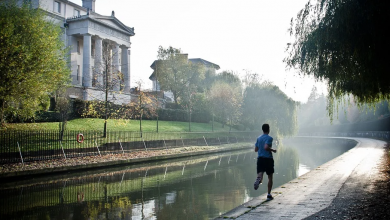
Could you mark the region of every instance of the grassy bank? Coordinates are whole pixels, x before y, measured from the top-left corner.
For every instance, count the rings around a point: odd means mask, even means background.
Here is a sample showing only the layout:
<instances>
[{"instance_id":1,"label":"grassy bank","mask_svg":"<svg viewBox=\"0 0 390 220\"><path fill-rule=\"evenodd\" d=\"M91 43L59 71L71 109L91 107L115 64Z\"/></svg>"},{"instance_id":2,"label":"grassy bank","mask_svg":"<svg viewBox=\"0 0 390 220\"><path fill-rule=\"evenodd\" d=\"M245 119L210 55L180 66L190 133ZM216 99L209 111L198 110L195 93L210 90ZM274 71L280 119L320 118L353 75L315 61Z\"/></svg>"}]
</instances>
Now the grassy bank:
<instances>
[{"instance_id":1,"label":"grassy bank","mask_svg":"<svg viewBox=\"0 0 390 220\"><path fill-rule=\"evenodd\" d=\"M67 126L67 130L103 130L104 123L104 119L99 119L85 118L83 119L76 119L68 121ZM2 130L45 130L49 129L51 130L55 130L59 128L59 122L48 122L46 123L10 123L5 126ZM140 124L139 120L125 120L109 119L108 122L107 129L113 131L133 131L137 132L140 128ZM159 132L189 132L189 122L165 121L159 121ZM199 123L191 122L191 131L196 132L212 132L212 123ZM142 120L142 128L144 132L154 132L157 130L156 121L154 120ZM214 122L214 131L221 132L225 131L229 131L228 125L223 128L220 123ZM236 130L232 128L232 131L236 131Z\"/></svg>"}]
</instances>

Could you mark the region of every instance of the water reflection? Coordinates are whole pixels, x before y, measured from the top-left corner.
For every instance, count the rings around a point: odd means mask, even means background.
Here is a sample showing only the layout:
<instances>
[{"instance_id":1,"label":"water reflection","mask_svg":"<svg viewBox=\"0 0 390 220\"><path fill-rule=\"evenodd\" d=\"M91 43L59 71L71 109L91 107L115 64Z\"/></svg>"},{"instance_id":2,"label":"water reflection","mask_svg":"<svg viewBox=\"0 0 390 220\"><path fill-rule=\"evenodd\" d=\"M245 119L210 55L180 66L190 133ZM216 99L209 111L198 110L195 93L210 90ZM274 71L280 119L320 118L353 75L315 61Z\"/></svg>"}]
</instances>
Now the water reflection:
<instances>
[{"instance_id":1,"label":"water reflection","mask_svg":"<svg viewBox=\"0 0 390 220\"><path fill-rule=\"evenodd\" d=\"M20 185L16 187L3 185L0 191L1 200L0 204L1 218L6 219L210 219L235 207L257 196L266 192L266 184L261 185L258 191L253 190L253 182L256 175L256 156L251 147L251 151L243 151L189 158L178 160L127 167L106 169L89 175L60 176L48 181ZM331 143L324 141L320 143L296 139L286 141L285 145L278 146L278 152L275 156L275 165L276 173L274 179L275 188L295 178L302 173L302 169L306 171L314 168L332 158L351 148L353 144L340 141Z\"/></svg>"}]
</instances>

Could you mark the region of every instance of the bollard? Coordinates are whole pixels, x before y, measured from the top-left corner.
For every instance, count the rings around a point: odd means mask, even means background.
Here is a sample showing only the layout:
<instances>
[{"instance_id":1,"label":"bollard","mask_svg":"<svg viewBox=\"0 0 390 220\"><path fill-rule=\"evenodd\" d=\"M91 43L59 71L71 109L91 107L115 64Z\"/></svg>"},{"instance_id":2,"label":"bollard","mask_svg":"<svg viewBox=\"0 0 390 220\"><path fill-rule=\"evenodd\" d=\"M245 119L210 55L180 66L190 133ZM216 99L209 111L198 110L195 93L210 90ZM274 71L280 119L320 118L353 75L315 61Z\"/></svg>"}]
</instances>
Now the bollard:
<instances>
[{"instance_id":1,"label":"bollard","mask_svg":"<svg viewBox=\"0 0 390 220\"><path fill-rule=\"evenodd\" d=\"M203 137L206 144L206 146L208 146L207 142L204 136Z\"/></svg>"},{"instance_id":2,"label":"bollard","mask_svg":"<svg viewBox=\"0 0 390 220\"><path fill-rule=\"evenodd\" d=\"M220 166L221 161L222 157L220 157L219 166Z\"/></svg>"},{"instance_id":3,"label":"bollard","mask_svg":"<svg viewBox=\"0 0 390 220\"><path fill-rule=\"evenodd\" d=\"M96 141L95 140L95 144L97 148L99 154L101 157L101 154Z\"/></svg>"},{"instance_id":4,"label":"bollard","mask_svg":"<svg viewBox=\"0 0 390 220\"><path fill-rule=\"evenodd\" d=\"M124 152L120 139L119 140L120 146L122 150L122 151L124 155Z\"/></svg>"},{"instance_id":5,"label":"bollard","mask_svg":"<svg viewBox=\"0 0 390 220\"><path fill-rule=\"evenodd\" d=\"M185 163L183 166L182 175L184 175Z\"/></svg>"},{"instance_id":6,"label":"bollard","mask_svg":"<svg viewBox=\"0 0 390 220\"><path fill-rule=\"evenodd\" d=\"M180 137L182 141L183 147L185 146L184 143L183 139L181 138L183 137Z\"/></svg>"},{"instance_id":7,"label":"bollard","mask_svg":"<svg viewBox=\"0 0 390 220\"><path fill-rule=\"evenodd\" d=\"M204 165L204 170L205 172L208 162L208 161L207 159L205 166Z\"/></svg>"},{"instance_id":8,"label":"bollard","mask_svg":"<svg viewBox=\"0 0 390 220\"><path fill-rule=\"evenodd\" d=\"M19 142L17 142L18 147L21 159L23 167L24 165L24 163L21 151L19 144Z\"/></svg>"},{"instance_id":9,"label":"bollard","mask_svg":"<svg viewBox=\"0 0 390 220\"><path fill-rule=\"evenodd\" d=\"M230 163L231 155L230 156L228 160L228 165Z\"/></svg>"},{"instance_id":10,"label":"bollard","mask_svg":"<svg viewBox=\"0 0 390 220\"><path fill-rule=\"evenodd\" d=\"M64 155L65 161L67 159L66 156L65 151L64 153L64 149L62 145L62 142L60 140L60 146L61 144L62 151Z\"/></svg>"},{"instance_id":11,"label":"bollard","mask_svg":"<svg viewBox=\"0 0 390 220\"><path fill-rule=\"evenodd\" d=\"M221 142L219 136L218 138L220 146L221 144Z\"/></svg>"}]
</instances>

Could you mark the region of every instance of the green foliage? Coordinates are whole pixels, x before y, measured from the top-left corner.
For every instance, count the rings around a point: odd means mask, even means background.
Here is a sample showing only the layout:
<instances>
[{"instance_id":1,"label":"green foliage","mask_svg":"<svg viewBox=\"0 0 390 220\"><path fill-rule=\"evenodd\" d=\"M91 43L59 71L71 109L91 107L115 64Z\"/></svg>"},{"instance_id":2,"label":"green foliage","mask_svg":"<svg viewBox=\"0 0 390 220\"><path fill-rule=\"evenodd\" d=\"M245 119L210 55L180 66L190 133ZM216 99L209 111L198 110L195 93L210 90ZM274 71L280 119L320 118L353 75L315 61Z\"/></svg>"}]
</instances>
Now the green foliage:
<instances>
[{"instance_id":1,"label":"green foliage","mask_svg":"<svg viewBox=\"0 0 390 220\"><path fill-rule=\"evenodd\" d=\"M201 65L188 62L188 58L186 54L182 54L180 49L177 49L172 47L166 48L166 49L160 46L158 52L158 60L154 64L155 75L157 75L157 79L160 85L162 90L168 91L172 91L174 98L175 103L180 105L189 107L192 99L192 95L200 90L201 81L203 80L205 75L203 66Z\"/></svg>"},{"instance_id":2,"label":"green foliage","mask_svg":"<svg viewBox=\"0 0 390 220\"><path fill-rule=\"evenodd\" d=\"M268 123L276 136L294 135L297 129L296 110L297 103L290 98L287 97L278 87L268 83L259 84L253 83L245 89L243 101L243 116L242 114L243 123L251 129L261 130L261 124Z\"/></svg>"},{"instance_id":3,"label":"green foliage","mask_svg":"<svg viewBox=\"0 0 390 220\"><path fill-rule=\"evenodd\" d=\"M209 101L213 114L217 116L222 124L226 124L226 123L230 122L230 125L236 124L239 120L241 115L242 93L241 85L239 82L229 83L224 80L217 80L213 85L210 90L208 96Z\"/></svg>"},{"instance_id":4,"label":"green foliage","mask_svg":"<svg viewBox=\"0 0 390 220\"><path fill-rule=\"evenodd\" d=\"M39 10L33 9L27 4L18 7L14 1L9 1L0 4L0 74L1 78L0 93L0 119L3 124L6 115L16 115L23 118L33 117L35 113L41 107L48 107L41 102L52 92L68 81L70 72L67 65L66 58L66 51L63 43L60 37L62 33L60 27L47 20L43 11Z\"/></svg>"},{"instance_id":5,"label":"green foliage","mask_svg":"<svg viewBox=\"0 0 390 220\"><path fill-rule=\"evenodd\" d=\"M381 100L390 98L390 78L387 61L389 46L386 33L388 24L388 6L386 1L354 0L320 0L315 4L307 3L304 9L299 12L295 20L291 21L290 33L295 36L295 41L287 47L288 57L284 60L288 67L295 68L305 75L313 75L316 79L323 80L328 84L329 96L328 109L331 119L335 108L335 100L339 100L345 95L352 94L357 103L375 103Z\"/></svg>"}]
</instances>

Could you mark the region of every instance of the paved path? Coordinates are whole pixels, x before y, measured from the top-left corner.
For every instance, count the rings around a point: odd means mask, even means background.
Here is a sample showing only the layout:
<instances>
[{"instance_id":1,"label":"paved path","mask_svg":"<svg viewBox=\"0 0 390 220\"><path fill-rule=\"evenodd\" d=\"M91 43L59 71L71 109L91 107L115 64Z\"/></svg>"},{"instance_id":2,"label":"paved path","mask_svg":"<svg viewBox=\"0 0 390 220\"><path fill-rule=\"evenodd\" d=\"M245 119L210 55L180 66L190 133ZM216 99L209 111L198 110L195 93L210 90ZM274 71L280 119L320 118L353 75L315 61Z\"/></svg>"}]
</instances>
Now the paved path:
<instances>
[{"instance_id":1,"label":"paved path","mask_svg":"<svg viewBox=\"0 0 390 220\"><path fill-rule=\"evenodd\" d=\"M353 181L355 185L349 186L353 188L357 191L370 190L380 171L378 166L383 158L384 148L386 142L377 140L362 138L344 138L358 141L357 146L340 156L318 167L310 172L279 187L273 190L274 200L266 202L266 193L222 215L218 219L232 218L242 220L267 219L302 219L314 215L329 206L337 195L344 184L348 184L352 181L347 181L349 178L357 179L360 181ZM267 182L267 178L265 178L265 183Z\"/></svg>"}]
</instances>

